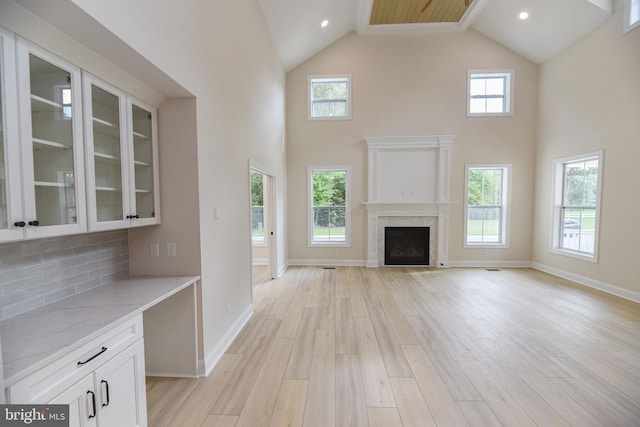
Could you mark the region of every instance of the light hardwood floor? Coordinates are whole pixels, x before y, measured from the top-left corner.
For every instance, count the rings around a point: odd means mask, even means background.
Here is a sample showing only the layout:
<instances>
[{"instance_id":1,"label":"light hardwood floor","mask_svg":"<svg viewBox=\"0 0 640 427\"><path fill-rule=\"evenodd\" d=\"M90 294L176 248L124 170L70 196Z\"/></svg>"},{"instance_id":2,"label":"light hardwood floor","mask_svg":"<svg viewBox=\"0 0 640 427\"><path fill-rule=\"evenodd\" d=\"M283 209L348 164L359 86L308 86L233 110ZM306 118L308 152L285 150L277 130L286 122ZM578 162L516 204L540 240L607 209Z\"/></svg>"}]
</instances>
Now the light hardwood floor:
<instances>
[{"instance_id":1,"label":"light hardwood floor","mask_svg":"<svg viewBox=\"0 0 640 427\"><path fill-rule=\"evenodd\" d=\"M530 269L505 269L501 270L338 267L330 270L319 267L292 267L280 278L255 287L254 314L206 380L147 378L148 415L150 427L279 426L451 426L640 426L640 305L581 287L564 280Z\"/></svg>"}]
</instances>

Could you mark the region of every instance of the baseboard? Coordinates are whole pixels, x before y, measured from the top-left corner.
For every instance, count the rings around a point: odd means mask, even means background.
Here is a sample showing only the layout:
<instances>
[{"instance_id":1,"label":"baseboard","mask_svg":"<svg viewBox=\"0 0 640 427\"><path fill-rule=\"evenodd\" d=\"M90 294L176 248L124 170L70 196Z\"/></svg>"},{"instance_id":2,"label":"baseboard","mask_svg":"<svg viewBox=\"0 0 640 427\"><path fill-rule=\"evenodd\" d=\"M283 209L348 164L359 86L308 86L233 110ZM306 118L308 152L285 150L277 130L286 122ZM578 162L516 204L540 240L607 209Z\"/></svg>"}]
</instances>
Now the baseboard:
<instances>
[{"instance_id":1,"label":"baseboard","mask_svg":"<svg viewBox=\"0 0 640 427\"><path fill-rule=\"evenodd\" d=\"M530 267L537 270L560 277L597 290L635 302L640 304L640 293L626 289L604 282L552 267L543 264L532 262Z\"/></svg>"},{"instance_id":2,"label":"baseboard","mask_svg":"<svg viewBox=\"0 0 640 427\"><path fill-rule=\"evenodd\" d=\"M264 258L253 258L252 260L252 264L255 265L259 265L261 266L268 265L268 259Z\"/></svg>"},{"instance_id":3,"label":"baseboard","mask_svg":"<svg viewBox=\"0 0 640 427\"><path fill-rule=\"evenodd\" d=\"M178 378L198 378L202 376L200 375L187 375L179 373L157 372L151 372L145 371L145 376L150 377L157 377Z\"/></svg>"},{"instance_id":4,"label":"baseboard","mask_svg":"<svg viewBox=\"0 0 640 427\"><path fill-rule=\"evenodd\" d=\"M282 276L285 272L289 266L289 262L286 262L280 266L279 267L277 272L277 276L278 278Z\"/></svg>"},{"instance_id":5,"label":"baseboard","mask_svg":"<svg viewBox=\"0 0 640 427\"><path fill-rule=\"evenodd\" d=\"M511 261L489 260L481 260L477 261L473 260L461 261L455 261L449 260L446 265L451 268L455 267L462 268L527 268L531 266L530 261Z\"/></svg>"},{"instance_id":6,"label":"baseboard","mask_svg":"<svg viewBox=\"0 0 640 427\"><path fill-rule=\"evenodd\" d=\"M366 260L360 260L338 259L290 259L287 265L294 266L366 266Z\"/></svg>"},{"instance_id":7,"label":"baseboard","mask_svg":"<svg viewBox=\"0 0 640 427\"><path fill-rule=\"evenodd\" d=\"M204 366L204 375L205 377L209 375L226 350L253 314L253 306L249 305L245 311L241 315L231 326L227 332L209 354L205 357Z\"/></svg>"}]
</instances>

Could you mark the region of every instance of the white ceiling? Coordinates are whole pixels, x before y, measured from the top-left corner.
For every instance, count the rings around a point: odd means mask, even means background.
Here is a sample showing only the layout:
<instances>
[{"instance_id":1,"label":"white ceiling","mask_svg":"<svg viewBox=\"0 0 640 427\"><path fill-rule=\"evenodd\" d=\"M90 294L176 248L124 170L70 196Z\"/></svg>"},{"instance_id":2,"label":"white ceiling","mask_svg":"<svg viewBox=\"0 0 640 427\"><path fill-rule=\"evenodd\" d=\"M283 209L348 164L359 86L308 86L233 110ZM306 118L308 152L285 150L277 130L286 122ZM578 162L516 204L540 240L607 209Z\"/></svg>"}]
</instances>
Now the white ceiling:
<instances>
[{"instance_id":1,"label":"white ceiling","mask_svg":"<svg viewBox=\"0 0 640 427\"><path fill-rule=\"evenodd\" d=\"M372 0L324 0L315 2L295 0L259 0L285 70L289 71L350 32L361 34L412 32L451 31L464 31L471 28L500 43L536 63L541 64L607 20L612 15L612 0L475 0L460 22L455 24L411 24L373 27L368 24ZM525 21L518 19L518 14L523 11L529 12L529 18ZM330 23L325 29L319 26L325 18Z\"/></svg>"}]
</instances>

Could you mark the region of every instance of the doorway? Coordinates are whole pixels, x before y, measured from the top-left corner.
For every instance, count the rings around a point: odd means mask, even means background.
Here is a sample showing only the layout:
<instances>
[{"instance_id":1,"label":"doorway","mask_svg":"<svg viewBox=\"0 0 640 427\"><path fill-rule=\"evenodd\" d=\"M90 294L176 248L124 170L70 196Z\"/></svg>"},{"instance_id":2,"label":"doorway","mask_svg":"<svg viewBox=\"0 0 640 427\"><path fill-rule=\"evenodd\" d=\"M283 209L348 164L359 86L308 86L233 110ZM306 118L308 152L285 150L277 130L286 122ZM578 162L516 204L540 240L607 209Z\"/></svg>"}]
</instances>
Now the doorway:
<instances>
[{"instance_id":1,"label":"doorway","mask_svg":"<svg viewBox=\"0 0 640 427\"><path fill-rule=\"evenodd\" d=\"M275 258L275 235L273 223L274 216L274 199L273 176L251 166L250 171L251 217L251 244L252 266L252 281L254 290L259 286L275 278L276 263Z\"/></svg>"}]
</instances>

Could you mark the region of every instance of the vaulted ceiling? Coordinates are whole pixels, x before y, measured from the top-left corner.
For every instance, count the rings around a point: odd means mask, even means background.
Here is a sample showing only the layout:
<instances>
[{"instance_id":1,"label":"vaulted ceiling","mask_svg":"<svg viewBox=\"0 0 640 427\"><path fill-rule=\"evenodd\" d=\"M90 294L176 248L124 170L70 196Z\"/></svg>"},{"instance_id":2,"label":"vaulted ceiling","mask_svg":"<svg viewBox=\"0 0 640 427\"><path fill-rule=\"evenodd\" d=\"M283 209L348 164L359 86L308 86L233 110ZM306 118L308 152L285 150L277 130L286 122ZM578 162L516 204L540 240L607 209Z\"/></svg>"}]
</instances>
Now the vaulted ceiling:
<instances>
[{"instance_id":1,"label":"vaulted ceiling","mask_svg":"<svg viewBox=\"0 0 640 427\"><path fill-rule=\"evenodd\" d=\"M394 34L406 32L419 33L438 31L464 31L471 29L479 32L536 63L541 64L607 20L612 14L612 0L326 0L315 2L295 0L259 0L285 70L289 71L315 54L352 31L358 34ZM523 20L518 17L521 12L528 12L528 19ZM321 26L323 19L329 21L325 28Z\"/></svg>"}]
</instances>

